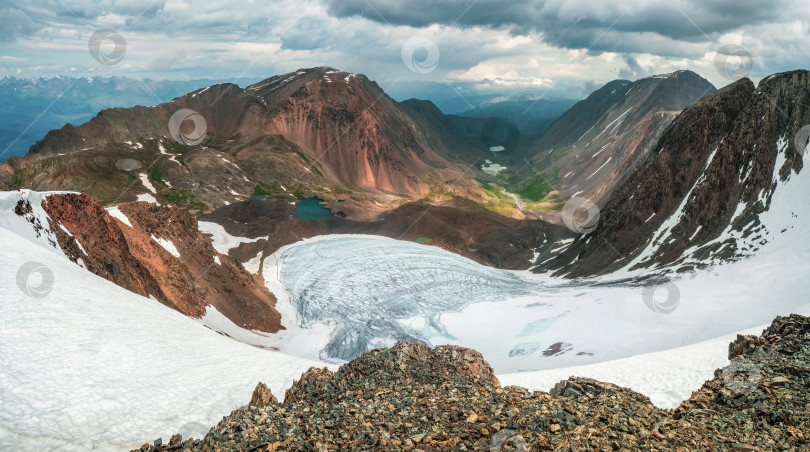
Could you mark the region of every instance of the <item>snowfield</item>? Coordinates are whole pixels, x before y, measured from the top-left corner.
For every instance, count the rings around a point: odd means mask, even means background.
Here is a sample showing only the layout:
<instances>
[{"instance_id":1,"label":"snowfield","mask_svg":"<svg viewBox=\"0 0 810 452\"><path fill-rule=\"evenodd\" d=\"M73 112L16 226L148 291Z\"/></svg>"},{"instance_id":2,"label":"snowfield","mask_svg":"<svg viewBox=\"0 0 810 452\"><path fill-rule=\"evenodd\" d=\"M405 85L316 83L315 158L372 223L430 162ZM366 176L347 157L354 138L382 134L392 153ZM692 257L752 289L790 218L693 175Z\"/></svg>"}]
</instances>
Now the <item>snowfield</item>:
<instances>
[{"instance_id":1,"label":"snowfield","mask_svg":"<svg viewBox=\"0 0 810 452\"><path fill-rule=\"evenodd\" d=\"M221 335L198 322L153 300L136 295L85 270L42 246L38 246L5 228L0 228L0 264L5 270L0 275L0 450L51 450L128 449L160 437L167 439L175 432L201 437L227 413L247 403L257 382L266 382L276 396L282 396L291 383L311 366L323 367L321 363L253 347ZM26 296L17 284L17 270L25 260L42 263L53 275L53 288L48 296L41 298ZM14 222L13 213L4 209L0 214L0 223ZM40 285L41 275L32 273L28 282L35 288Z\"/></svg>"},{"instance_id":2,"label":"snowfield","mask_svg":"<svg viewBox=\"0 0 810 452\"><path fill-rule=\"evenodd\" d=\"M737 334L748 334L759 335L769 324L759 326L692 345L600 363L532 372L522 372L498 375L502 386L513 385L521 386L533 391L548 391L558 382L573 376L584 376L626 387L631 388L649 397L652 403L661 408L676 408L706 381L713 378L715 369L722 368L729 364L727 356L728 345L735 339Z\"/></svg>"},{"instance_id":3,"label":"snowfield","mask_svg":"<svg viewBox=\"0 0 810 452\"><path fill-rule=\"evenodd\" d=\"M669 279L641 285L618 281L644 275L645 270L623 271L587 281L571 281L523 272L508 272L485 267L436 247L372 236L330 236L302 241L277 251L272 262L278 281L268 285L277 295L283 286L287 303L295 313L296 328L311 329L310 336L322 336L311 343L329 343L317 355L279 343L280 350L310 358L331 361L353 358L368 349L388 345L405 338L434 345L455 344L479 350L499 374L509 374L508 381L547 390L553 380L569 371L623 384L653 397L661 406L674 407L690 395L717 367L726 362L727 344L736 332L762 330L762 325L777 316L793 313L810 314L810 282L805 276L810 270L810 241L803 226L810 217L810 175L805 171L777 184L768 211L761 215L757 231L768 241L755 247L745 241L763 239L726 231L718 240L736 239L740 249L751 250L747 259L685 274L669 273ZM680 209L654 236L665 239L681 219ZM786 146L780 144L776 168L783 167ZM664 358L662 352L673 358L665 366L649 365ZM626 269L652 253L655 243ZM264 276L275 274L265 267ZM691 354L699 359L681 359Z\"/></svg>"}]
</instances>

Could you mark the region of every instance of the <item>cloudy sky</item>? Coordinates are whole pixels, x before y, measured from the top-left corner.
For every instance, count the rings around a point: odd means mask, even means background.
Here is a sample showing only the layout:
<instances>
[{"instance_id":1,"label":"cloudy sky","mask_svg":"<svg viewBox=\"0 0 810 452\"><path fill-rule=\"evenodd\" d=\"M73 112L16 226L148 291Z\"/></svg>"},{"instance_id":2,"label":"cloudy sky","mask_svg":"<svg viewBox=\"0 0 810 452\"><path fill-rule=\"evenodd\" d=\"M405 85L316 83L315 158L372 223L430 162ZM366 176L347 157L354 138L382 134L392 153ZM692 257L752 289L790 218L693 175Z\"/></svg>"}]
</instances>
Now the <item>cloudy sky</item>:
<instances>
[{"instance_id":1,"label":"cloudy sky","mask_svg":"<svg viewBox=\"0 0 810 452\"><path fill-rule=\"evenodd\" d=\"M471 89L500 92L539 92L579 98L607 81L619 78L633 79L680 69L693 69L719 87L746 73L755 80L775 72L810 66L810 2L804 0L630 0L611 2L583 0L253 0L0 0L0 76L122 76L159 79L232 79L240 77L262 78L303 67L328 66L366 74L388 90L434 82Z\"/></svg>"}]
</instances>

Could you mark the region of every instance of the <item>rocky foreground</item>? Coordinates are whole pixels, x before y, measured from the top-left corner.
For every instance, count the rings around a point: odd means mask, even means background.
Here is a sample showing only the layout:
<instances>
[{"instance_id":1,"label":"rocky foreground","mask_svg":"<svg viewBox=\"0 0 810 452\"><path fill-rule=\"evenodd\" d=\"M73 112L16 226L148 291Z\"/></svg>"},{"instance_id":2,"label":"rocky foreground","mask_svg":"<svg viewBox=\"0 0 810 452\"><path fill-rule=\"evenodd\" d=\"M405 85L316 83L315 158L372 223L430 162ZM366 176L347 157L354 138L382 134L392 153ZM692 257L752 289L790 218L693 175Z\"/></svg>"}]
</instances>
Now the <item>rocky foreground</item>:
<instances>
[{"instance_id":1,"label":"rocky foreground","mask_svg":"<svg viewBox=\"0 0 810 452\"><path fill-rule=\"evenodd\" d=\"M259 384L248 407L236 410L226 417L201 440L183 440L176 434L166 445L159 440L141 447L142 451L176 451L387 450L666 450L670 451L703 450L755 451L760 450L810 450L810 317L793 315L778 318L759 336L739 336L729 347L730 366L716 371L714 376L676 410L661 410L652 405L648 398L631 390L585 378L572 377L557 384L550 392L532 392L513 386L502 388L490 367L478 352L454 346L431 348L415 344L401 343L392 348L372 351L348 363L334 373L324 369L311 369L287 391L284 403L279 404L267 388Z\"/></svg>"}]
</instances>

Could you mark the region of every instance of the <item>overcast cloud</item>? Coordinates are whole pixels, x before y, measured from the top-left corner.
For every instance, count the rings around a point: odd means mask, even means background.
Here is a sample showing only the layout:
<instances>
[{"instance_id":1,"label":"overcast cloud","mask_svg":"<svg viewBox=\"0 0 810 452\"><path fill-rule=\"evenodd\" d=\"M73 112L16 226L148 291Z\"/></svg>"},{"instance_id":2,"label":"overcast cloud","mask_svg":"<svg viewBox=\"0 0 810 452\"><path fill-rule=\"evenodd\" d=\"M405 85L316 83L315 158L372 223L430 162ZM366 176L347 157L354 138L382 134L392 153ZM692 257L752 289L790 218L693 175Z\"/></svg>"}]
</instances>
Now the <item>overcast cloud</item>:
<instances>
[{"instance_id":1,"label":"overcast cloud","mask_svg":"<svg viewBox=\"0 0 810 452\"><path fill-rule=\"evenodd\" d=\"M150 0L0 0L0 76L110 75L174 79L264 77L305 67L324 65L366 74L385 88L398 84L437 82L464 90L533 91L578 97L615 78L633 79L680 69L693 69L720 87L730 82L714 65L718 49L733 44L751 56L751 77L756 80L774 72L807 67L810 60L810 2L790 0L757 1L753 0L638 0L598 3L587 0L448 0L440 2L432 0L308 0L300 1L222 0L218 1ZM88 53L87 40L98 28L112 28L127 40L126 54L119 65L107 66L99 63ZM434 43L439 52L437 61L428 68L410 70L403 61L402 46L413 40ZM416 49L412 61L420 62L429 56L423 46ZM729 57L729 64L740 64L738 56Z\"/></svg>"}]
</instances>

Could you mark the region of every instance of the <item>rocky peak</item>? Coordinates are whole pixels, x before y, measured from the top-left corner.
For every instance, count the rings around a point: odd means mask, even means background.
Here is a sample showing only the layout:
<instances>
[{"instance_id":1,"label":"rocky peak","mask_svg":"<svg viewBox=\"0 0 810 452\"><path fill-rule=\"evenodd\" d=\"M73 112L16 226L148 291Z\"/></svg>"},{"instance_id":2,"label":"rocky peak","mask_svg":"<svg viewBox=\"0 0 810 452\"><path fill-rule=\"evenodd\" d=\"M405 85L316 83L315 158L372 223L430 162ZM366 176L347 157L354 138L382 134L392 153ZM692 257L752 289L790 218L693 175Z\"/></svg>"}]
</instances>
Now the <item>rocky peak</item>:
<instances>
[{"instance_id":1,"label":"rocky peak","mask_svg":"<svg viewBox=\"0 0 810 452\"><path fill-rule=\"evenodd\" d=\"M67 125L61 129L49 132L44 139L32 146L28 156L9 160L15 169L39 165L43 158L55 158L60 155L89 151L106 153L119 152L121 147L152 142L174 143L176 137L168 126L180 109L192 110L204 119L202 142L189 144L176 152L191 153L214 145L219 152L232 152L238 166L240 151L260 145L263 139L278 135L300 149L298 160L287 172L310 171L345 189L419 198L430 191L429 181L465 180L459 184L461 191L477 183L463 171L468 166L449 162L448 157L457 147L474 147L457 139L445 130L432 130L432 122L416 111L402 106L386 95L378 85L361 74L354 74L320 66L272 77L244 89L234 84L224 83L197 90L158 106L105 110L81 126ZM304 176L288 174L291 181L298 181ZM249 150L241 156L256 156L256 152Z\"/></svg>"},{"instance_id":2,"label":"rocky peak","mask_svg":"<svg viewBox=\"0 0 810 452\"><path fill-rule=\"evenodd\" d=\"M285 398L287 404L317 400L327 394L337 391L355 391L383 382L405 382L416 387L424 385L473 385L491 389L498 388L500 384L492 369L479 352L456 346L443 346L432 348L421 344L401 342L391 348L373 350L344 365L335 374L325 369L311 369L287 391Z\"/></svg>"}]
</instances>

